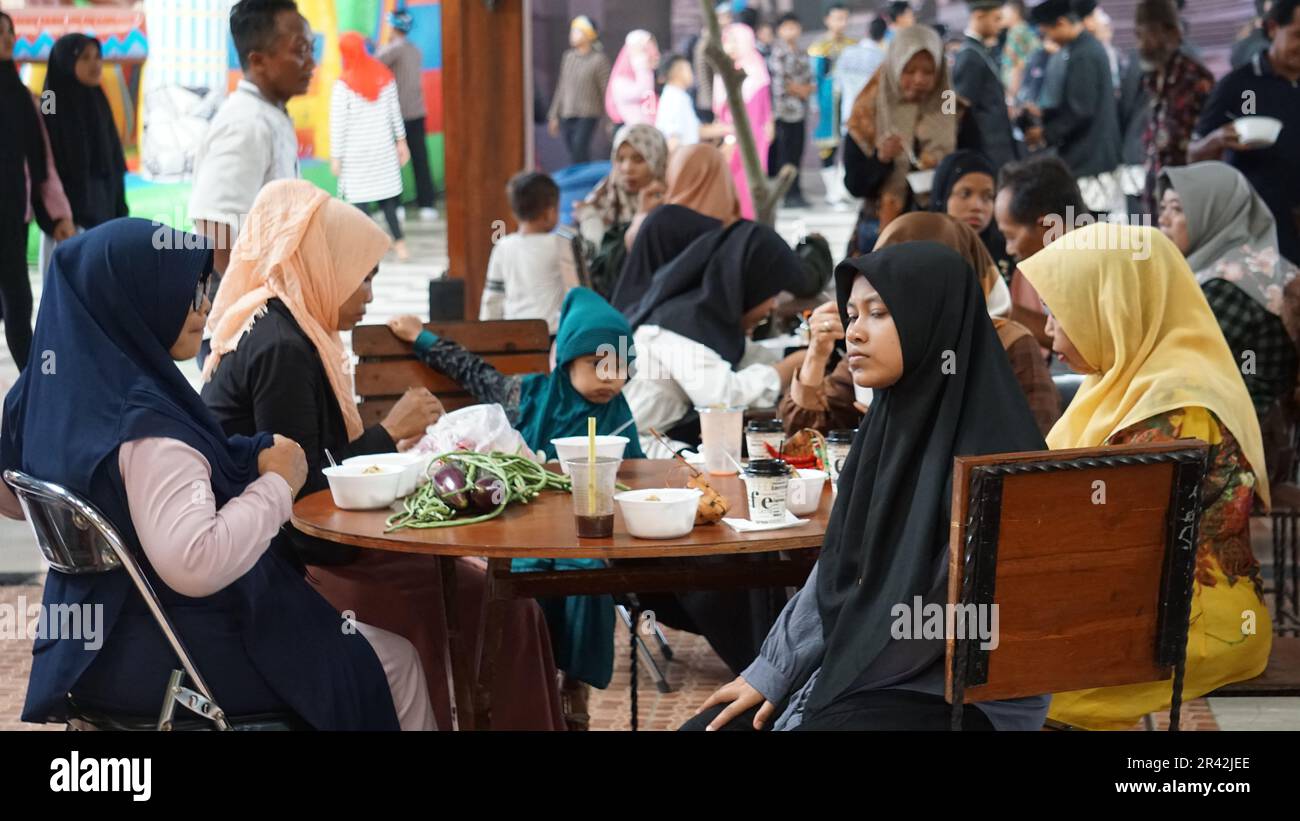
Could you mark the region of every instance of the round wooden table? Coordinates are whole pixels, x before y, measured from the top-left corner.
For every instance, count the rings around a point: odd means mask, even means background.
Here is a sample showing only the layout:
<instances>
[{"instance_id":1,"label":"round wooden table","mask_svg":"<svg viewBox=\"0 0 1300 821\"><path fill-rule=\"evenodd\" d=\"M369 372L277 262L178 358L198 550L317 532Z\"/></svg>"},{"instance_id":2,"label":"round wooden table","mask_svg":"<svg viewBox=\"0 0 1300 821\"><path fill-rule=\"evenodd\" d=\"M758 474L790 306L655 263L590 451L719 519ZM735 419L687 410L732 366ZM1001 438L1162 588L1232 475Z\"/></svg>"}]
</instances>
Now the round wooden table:
<instances>
[{"instance_id":1,"label":"round wooden table","mask_svg":"<svg viewBox=\"0 0 1300 821\"><path fill-rule=\"evenodd\" d=\"M504 606L511 598L799 586L807 576L823 538L831 506L831 488L827 482L819 508L803 525L772 531L739 533L723 523L696 527L684 537L666 540L641 540L628 535L621 513L616 511L613 537L598 539L578 539L570 494L547 491L527 505L514 504L492 521L466 526L384 532L389 511L345 511L334 506L329 490L307 496L294 505L292 524L306 534L357 547L430 555L442 563L443 596L450 636L448 679L459 727L490 727L490 685L504 624ZM459 630L455 606L455 557L487 557L487 590L478 640L477 674L472 694L463 632ZM627 460L621 466L618 480L633 488L682 487L689 473L674 460ZM623 561L593 570L511 573L512 558L592 558ZM710 484L729 501L728 517L745 518L749 514L743 482L736 476L709 476ZM705 565L668 561L688 557L722 557ZM750 554L772 554L771 561L756 561Z\"/></svg>"}]
</instances>

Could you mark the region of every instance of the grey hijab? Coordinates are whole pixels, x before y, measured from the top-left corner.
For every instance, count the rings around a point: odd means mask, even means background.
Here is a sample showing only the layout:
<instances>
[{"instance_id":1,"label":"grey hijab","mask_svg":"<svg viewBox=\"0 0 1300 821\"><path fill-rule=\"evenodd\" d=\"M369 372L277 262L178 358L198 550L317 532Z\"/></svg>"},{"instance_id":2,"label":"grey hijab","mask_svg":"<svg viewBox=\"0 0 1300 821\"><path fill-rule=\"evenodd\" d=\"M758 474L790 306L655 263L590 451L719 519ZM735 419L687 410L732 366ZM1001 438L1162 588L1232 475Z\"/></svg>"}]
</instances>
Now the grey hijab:
<instances>
[{"instance_id":1,"label":"grey hijab","mask_svg":"<svg viewBox=\"0 0 1300 821\"><path fill-rule=\"evenodd\" d=\"M1190 247L1185 258L1201 284L1219 278L1231 282L1274 314L1280 314L1282 306L1282 289L1297 274L1296 267L1281 256L1278 250L1276 223L1270 210L1241 173L1228 164L1216 160L1163 169L1161 179L1179 194L1186 219Z\"/></svg>"}]
</instances>

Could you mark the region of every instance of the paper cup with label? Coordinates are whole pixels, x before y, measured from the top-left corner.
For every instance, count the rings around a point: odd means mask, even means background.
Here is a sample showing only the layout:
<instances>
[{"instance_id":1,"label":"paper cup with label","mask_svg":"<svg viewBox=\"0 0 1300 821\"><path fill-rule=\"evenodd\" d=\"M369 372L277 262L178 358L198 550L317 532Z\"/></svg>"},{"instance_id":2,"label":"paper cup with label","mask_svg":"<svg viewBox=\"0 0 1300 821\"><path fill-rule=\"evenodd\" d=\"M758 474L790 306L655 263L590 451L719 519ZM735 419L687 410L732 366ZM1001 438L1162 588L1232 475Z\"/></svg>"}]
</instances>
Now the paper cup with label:
<instances>
[{"instance_id":1,"label":"paper cup with label","mask_svg":"<svg viewBox=\"0 0 1300 821\"><path fill-rule=\"evenodd\" d=\"M832 430L826 437L829 464L826 466L833 484L837 486L840 473L844 463L849 453L856 430Z\"/></svg>"},{"instance_id":2,"label":"paper cup with label","mask_svg":"<svg viewBox=\"0 0 1300 821\"><path fill-rule=\"evenodd\" d=\"M746 487L750 520L756 524L771 524L784 523L786 519L786 508L789 485L789 468L784 461L772 459L757 459L749 462L742 475Z\"/></svg>"},{"instance_id":3,"label":"paper cup with label","mask_svg":"<svg viewBox=\"0 0 1300 821\"><path fill-rule=\"evenodd\" d=\"M753 420L746 424L745 435L747 452L749 460L773 458L781 452L785 438L783 426L780 420Z\"/></svg>"}]
</instances>

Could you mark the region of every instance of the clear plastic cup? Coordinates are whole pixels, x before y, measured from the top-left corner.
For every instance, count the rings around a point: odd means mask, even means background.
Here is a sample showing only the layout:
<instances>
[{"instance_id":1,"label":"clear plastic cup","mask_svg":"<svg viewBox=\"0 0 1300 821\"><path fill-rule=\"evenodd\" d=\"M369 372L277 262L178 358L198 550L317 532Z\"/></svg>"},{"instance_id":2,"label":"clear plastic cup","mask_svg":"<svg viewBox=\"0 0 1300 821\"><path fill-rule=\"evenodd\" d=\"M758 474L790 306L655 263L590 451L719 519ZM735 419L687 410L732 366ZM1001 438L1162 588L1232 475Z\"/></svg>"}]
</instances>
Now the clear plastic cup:
<instances>
[{"instance_id":1,"label":"clear plastic cup","mask_svg":"<svg viewBox=\"0 0 1300 821\"><path fill-rule=\"evenodd\" d=\"M621 459L609 457L597 457L594 464L595 489L593 495L590 483L593 467L586 458L565 461L572 483L572 494L577 535L581 538L605 538L613 535L614 511L614 496Z\"/></svg>"},{"instance_id":2,"label":"clear plastic cup","mask_svg":"<svg viewBox=\"0 0 1300 821\"><path fill-rule=\"evenodd\" d=\"M696 407L700 420L702 447L706 471L714 475L734 475L738 472L743 436L743 407Z\"/></svg>"}]
</instances>

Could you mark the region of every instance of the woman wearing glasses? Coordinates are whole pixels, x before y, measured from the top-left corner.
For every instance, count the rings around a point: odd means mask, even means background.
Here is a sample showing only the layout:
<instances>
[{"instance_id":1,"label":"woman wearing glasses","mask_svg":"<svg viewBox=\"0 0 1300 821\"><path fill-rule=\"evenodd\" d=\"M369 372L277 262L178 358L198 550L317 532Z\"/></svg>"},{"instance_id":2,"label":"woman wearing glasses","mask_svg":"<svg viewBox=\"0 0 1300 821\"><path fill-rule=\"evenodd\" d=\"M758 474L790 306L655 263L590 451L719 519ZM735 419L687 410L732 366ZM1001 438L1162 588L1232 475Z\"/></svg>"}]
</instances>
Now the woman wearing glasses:
<instances>
[{"instance_id":1,"label":"woman wearing glasses","mask_svg":"<svg viewBox=\"0 0 1300 821\"><path fill-rule=\"evenodd\" d=\"M0 464L67 487L101 510L125 539L223 709L231 716L290 711L316 729L434 729L433 713L417 654L407 640L364 624L346 631L340 616L272 546L307 475L305 454L295 441L267 433L228 437L174 363L196 355L210 306L204 292L214 256L192 236L174 235L161 244L153 222L119 218L72 239L55 250L33 339L42 364L24 372L6 398L0 433ZM50 573L45 584L44 606L90 605L100 626L95 641L54 636L36 639L23 721L62 721L68 715L67 696L86 707L140 716L154 715L176 658L126 573L79 575ZM23 516L10 492L0 484L0 512L15 518Z\"/></svg>"}]
</instances>

